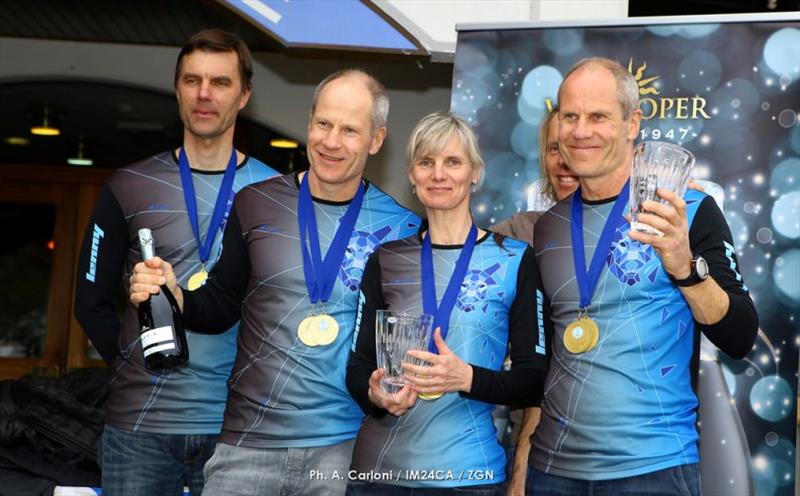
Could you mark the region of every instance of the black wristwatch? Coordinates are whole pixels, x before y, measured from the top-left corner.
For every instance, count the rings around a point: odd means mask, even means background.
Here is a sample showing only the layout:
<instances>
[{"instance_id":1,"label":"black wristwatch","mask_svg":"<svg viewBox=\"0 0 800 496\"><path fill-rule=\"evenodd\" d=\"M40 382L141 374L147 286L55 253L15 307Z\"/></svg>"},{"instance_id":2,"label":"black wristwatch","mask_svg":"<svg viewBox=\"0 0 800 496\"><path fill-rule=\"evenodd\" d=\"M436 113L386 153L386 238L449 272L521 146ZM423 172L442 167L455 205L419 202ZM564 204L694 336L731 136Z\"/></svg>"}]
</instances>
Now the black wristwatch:
<instances>
[{"instance_id":1,"label":"black wristwatch","mask_svg":"<svg viewBox=\"0 0 800 496\"><path fill-rule=\"evenodd\" d=\"M703 257L698 255L692 259L690 268L691 270L690 275L684 279L675 279L672 275L668 274L670 281L678 287L686 287L698 284L706 280L709 276L709 271L707 262Z\"/></svg>"}]
</instances>

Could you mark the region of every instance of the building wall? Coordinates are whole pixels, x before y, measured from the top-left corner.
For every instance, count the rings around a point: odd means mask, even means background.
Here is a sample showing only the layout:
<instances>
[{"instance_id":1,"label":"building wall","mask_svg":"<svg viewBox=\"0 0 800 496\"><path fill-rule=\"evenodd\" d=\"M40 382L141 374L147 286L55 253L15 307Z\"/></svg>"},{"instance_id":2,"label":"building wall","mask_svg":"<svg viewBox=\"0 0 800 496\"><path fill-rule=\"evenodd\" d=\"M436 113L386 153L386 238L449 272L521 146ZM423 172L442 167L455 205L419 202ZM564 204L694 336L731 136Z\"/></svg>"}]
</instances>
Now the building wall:
<instances>
[{"instance_id":1,"label":"building wall","mask_svg":"<svg viewBox=\"0 0 800 496\"><path fill-rule=\"evenodd\" d=\"M451 63L432 63L394 57L386 61L340 52L334 57L319 58L290 56L280 53L254 53L254 93L245 115L291 137L304 140L310 103L316 84L329 73L344 67L364 67L378 77L387 87L390 97L389 134L382 151L368 162L366 177L405 204L418 210L419 206L411 194L406 175L404 148L406 138L418 119L430 111L449 109L452 68ZM172 80L178 47L148 46L8 38L0 38L0 82L40 79L82 79L131 85L168 93L173 93ZM485 1L461 1L435 2L416 0L384 0L377 3L389 4L425 31L427 37L439 46L454 49L456 36L455 24L463 22L491 22L615 17L626 18L628 0L494 0L488 10Z\"/></svg>"},{"instance_id":2,"label":"building wall","mask_svg":"<svg viewBox=\"0 0 800 496\"><path fill-rule=\"evenodd\" d=\"M389 121L389 134L382 151L368 162L366 177L405 204L416 208L407 180L404 153L405 140L416 121L428 112L449 108L452 64L418 63L414 60L396 59L375 62L342 54L336 59L292 57L277 53L256 53L254 57L254 94L245 112L248 117L295 138L305 140L308 111L315 86L327 74L344 67L362 67L373 73L387 86L391 101ZM52 79L92 80L135 86L172 94L174 66L179 49L175 47L146 46L6 38L0 38L0 82Z\"/></svg>"}]
</instances>

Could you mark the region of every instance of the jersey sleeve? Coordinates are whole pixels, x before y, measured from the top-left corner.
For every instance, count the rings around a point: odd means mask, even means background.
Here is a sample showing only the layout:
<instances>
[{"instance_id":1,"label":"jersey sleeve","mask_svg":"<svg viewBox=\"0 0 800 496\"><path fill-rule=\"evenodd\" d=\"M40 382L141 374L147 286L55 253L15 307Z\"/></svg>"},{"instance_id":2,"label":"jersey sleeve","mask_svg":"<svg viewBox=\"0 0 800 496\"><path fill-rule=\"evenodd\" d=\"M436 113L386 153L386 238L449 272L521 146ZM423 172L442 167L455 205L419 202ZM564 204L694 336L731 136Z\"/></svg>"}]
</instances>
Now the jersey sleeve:
<instances>
[{"instance_id":1,"label":"jersey sleeve","mask_svg":"<svg viewBox=\"0 0 800 496\"><path fill-rule=\"evenodd\" d=\"M728 295L730 304L726 314L718 323L707 325L695 322L696 328L703 333L721 350L733 358L742 358L751 350L758 330L758 319L755 307L738 269L738 262L731 233L723 214L712 197L708 196L703 199L693 220L689 234L692 252L696 255L700 255L708 262L710 275Z\"/></svg>"},{"instance_id":2,"label":"jersey sleeve","mask_svg":"<svg viewBox=\"0 0 800 496\"><path fill-rule=\"evenodd\" d=\"M368 396L370 376L377 367L375 333L375 318L377 310L387 308L382 296L381 279L381 272L379 258L380 249L371 254L366 264L360 287L356 323L355 337L353 347L349 357L346 374L346 385L351 395L366 414L376 416L384 416L387 412L370 401Z\"/></svg>"},{"instance_id":3,"label":"jersey sleeve","mask_svg":"<svg viewBox=\"0 0 800 496\"><path fill-rule=\"evenodd\" d=\"M225 332L240 319L242 301L249 277L250 266L245 237L242 231L235 204L224 230L222 245L222 254L210 273L206 284L194 291L183 290L184 300L183 317L185 325L193 331L201 333L218 334Z\"/></svg>"},{"instance_id":4,"label":"jersey sleeve","mask_svg":"<svg viewBox=\"0 0 800 496\"><path fill-rule=\"evenodd\" d=\"M542 397L549 358L549 344L552 333L552 323L550 317L549 302L544 300L544 295L541 289L541 279L533 249L528 247L523 255L517 275L517 291L509 313L509 330L510 352L512 366L510 371L496 371L472 365L473 377L470 393L460 393L469 398L491 403L512 404L523 406L538 404Z\"/></svg>"},{"instance_id":5,"label":"jersey sleeve","mask_svg":"<svg viewBox=\"0 0 800 496\"><path fill-rule=\"evenodd\" d=\"M101 191L84 235L79 257L76 284L75 317L105 362L110 364L120 352L118 341L121 324L114 301L119 288L129 245L128 227L122 209L108 184Z\"/></svg>"}]
</instances>

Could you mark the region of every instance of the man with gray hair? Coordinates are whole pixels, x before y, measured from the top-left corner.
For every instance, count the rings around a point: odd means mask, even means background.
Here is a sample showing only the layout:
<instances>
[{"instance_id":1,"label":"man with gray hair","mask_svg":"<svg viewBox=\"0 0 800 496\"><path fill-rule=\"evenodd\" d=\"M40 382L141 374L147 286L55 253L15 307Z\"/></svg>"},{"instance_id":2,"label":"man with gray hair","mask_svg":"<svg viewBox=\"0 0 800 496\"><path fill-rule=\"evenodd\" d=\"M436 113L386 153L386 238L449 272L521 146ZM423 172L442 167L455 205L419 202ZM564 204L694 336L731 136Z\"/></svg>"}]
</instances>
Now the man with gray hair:
<instances>
[{"instance_id":1,"label":"man with gray hair","mask_svg":"<svg viewBox=\"0 0 800 496\"><path fill-rule=\"evenodd\" d=\"M600 57L579 61L563 80L558 93L559 145L569 167L579 178L579 189L543 215L535 226L534 246L542 277L542 291L550 305L555 330L540 423L532 437L526 492L538 495L627 494L647 495L700 494L696 421L697 400L692 388L697 369L700 331L726 354L739 359L750 351L757 331L757 314L740 275L729 227L712 197L691 189L682 198L660 187L656 193L670 205L647 201L637 220L661 231L663 236L633 232L625 217L633 150L642 115L638 107L638 87L633 77L619 63Z\"/></svg>"},{"instance_id":2,"label":"man with gray hair","mask_svg":"<svg viewBox=\"0 0 800 496\"><path fill-rule=\"evenodd\" d=\"M269 494L340 495L345 493L353 443L364 415L345 386L345 371L357 318L358 289L367 258L381 243L409 236L417 231L421 219L362 177L368 157L379 152L387 132L388 99L380 82L360 70L343 70L328 77L317 87L309 117L307 147L310 170L278 177L247 187L236 196L224 238L225 250L207 285L193 293L179 289L168 264L160 260L137 265L131 280L131 301L139 304L166 282L181 305L186 325L199 332L216 333L241 316L241 329L237 355L229 382L229 394L222 431L214 454L205 467L205 495L252 495Z\"/></svg>"}]
</instances>

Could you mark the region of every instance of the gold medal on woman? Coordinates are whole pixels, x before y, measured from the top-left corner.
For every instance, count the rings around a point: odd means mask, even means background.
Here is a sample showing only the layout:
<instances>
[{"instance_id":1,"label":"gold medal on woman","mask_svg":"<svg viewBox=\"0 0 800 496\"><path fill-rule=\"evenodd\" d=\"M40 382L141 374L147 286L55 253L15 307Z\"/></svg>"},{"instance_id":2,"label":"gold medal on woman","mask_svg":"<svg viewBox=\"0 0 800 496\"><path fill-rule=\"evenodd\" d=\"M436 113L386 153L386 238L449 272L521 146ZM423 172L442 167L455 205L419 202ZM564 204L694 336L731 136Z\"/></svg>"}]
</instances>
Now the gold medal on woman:
<instances>
[{"instance_id":1,"label":"gold medal on woman","mask_svg":"<svg viewBox=\"0 0 800 496\"><path fill-rule=\"evenodd\" d=\"M423 400L430 401L435 400L443 396L444 392L439 392L437 393L418 393L418 398L422 399ZM423 378L429 378L429 376L423 376Z\"/></svg>"},{"instance_id":2,"label":"gold medal on woman","mask_svg":"<svg viewBox=\"0 0 800 496\"><path fill-rule=\"evenodd\" d=\"M422 393L418 394L418 397L423 400L430 401L435 400L443 396L444 393L440 392L441 393Z\"/></svg>"},{"instance_id":3,"label":"gold medal on woman","mask_svg":"<svg viewBox=\"0 0 800 496\"><path fill-rule=\"evenodd\" d=\"M584 353L594 348L599 340L599 329L596 323L592 319L585 315L583 315L568 325L564 331L563 340L564 346L570 353L577 354Z\"/></svg>"},{"instance_id":4,"label":"gold medal on woman","mask_svg":"<svg viewBox=\"0 0 800 496\"><path fill-rule=\"evenodd\" d=\"M187 288L189 291L193 291L203 286L208 278L208 274L203 266L199 271L190 276L187 283Z\"/></svg>"}]
</instances>

